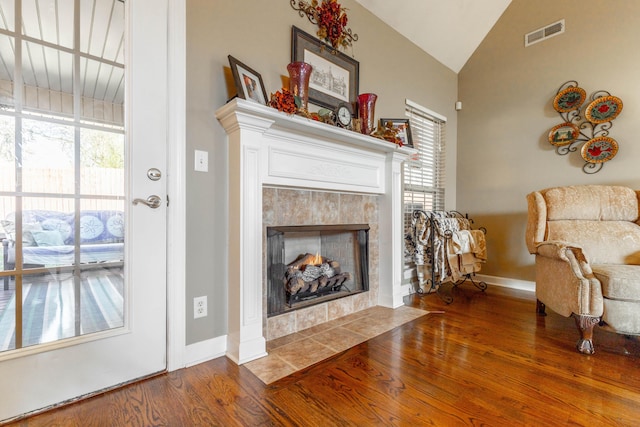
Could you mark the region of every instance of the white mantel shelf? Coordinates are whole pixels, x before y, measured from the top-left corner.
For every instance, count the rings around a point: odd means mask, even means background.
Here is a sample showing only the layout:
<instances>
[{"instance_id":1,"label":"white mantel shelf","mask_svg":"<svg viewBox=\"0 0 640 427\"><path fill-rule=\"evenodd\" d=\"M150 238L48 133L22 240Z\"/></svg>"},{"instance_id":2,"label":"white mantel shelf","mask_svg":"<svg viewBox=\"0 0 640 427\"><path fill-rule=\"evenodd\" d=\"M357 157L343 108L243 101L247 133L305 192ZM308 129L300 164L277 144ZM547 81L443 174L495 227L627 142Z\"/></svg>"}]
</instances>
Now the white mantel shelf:
<instances>
[{"instance_id":1,"label":"white mantel shelf","mask_svg":"<svg viewBox=\"0 0 640 427\"><path fill-rule=\"evenodd\" d=\"M239 365L266 355L266 341L263 335L263 320L262 187L266 185L300 189L359 193L380 195L379 211L380 249L379 305L395 308L402 305L403 226L402 205L402 162L416 152L413 148L401 147L389 142L302 117L289 115L256 103L236 98L216 111L216 116L229 136L229 304L227 356Z\"/></svg>"}]
</instances>

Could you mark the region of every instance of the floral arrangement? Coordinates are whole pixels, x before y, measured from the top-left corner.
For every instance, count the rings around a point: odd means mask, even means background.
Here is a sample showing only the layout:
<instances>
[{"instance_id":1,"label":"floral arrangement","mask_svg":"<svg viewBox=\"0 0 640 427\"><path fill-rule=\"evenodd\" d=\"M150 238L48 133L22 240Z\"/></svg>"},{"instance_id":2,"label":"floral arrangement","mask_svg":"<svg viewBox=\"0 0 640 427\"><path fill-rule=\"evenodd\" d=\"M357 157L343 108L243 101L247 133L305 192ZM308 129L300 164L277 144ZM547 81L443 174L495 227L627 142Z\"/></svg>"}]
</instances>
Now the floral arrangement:
<instances>
[{"instance_id":1,"label":"floral arrangement","mask_svg":"<svg viewBox=\"0 0 640 427\"><path fill-rule=\"evenodd\" d=\"M288 89L283 88L282 91L277 91L271 94L269 105L270 106L278 110L289 114L293 114L297 112L298 108L295 97Z\"/></svg>"},{"instance_id":2,"label":"floral arrangement","mask_svg":"<svg viewBox=\"0 0 640 427\"><path fill-rule=\"evenodd\" d=\"M322 0L321 4L318 0L312 0L312 2L291 0L291 6L299 12L300 16L307 16L310 22L317 24L319 28L317 34L320 39L328 43L335 49L340 47L345 48L352 45L352 42L358 40L357 34L353 34L351 29L347 28L348 18L346 13L347 9L341 6L337 0Z\"/></svg>"}]
</instances>

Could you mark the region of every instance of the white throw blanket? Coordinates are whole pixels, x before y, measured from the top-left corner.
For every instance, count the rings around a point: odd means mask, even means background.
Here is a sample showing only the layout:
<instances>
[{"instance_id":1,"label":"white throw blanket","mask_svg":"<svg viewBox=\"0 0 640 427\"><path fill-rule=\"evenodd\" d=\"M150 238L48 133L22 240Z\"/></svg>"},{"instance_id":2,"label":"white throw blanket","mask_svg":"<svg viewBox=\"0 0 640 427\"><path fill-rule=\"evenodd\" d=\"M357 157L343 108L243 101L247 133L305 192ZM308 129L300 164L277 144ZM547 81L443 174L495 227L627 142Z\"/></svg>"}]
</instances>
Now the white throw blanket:
<instances>
[{"instance_id":1,"label":"white throw blanket","mask_svg":"<svg viewBox=\"0 0 640 427\"><path fill-rule=\"evenodd\" d=\"M466 275L480 271L481 267L481 263L485 262L487 258L486 251L486 244L484 234L481 230L459 230L452 233L452 238L448 240L447 249L447 256L451 273L451 276L454 281L458 281Z\"/></svg>"}]
</instances>

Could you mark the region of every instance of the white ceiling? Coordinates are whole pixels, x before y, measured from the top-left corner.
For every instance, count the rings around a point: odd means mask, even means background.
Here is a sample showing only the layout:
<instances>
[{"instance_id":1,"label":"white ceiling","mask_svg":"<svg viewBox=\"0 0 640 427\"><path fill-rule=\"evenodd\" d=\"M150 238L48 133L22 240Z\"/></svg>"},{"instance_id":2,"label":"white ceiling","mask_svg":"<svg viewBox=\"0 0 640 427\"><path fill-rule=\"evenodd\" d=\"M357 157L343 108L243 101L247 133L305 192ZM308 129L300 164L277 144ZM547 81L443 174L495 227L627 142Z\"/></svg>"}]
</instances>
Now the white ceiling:
<instances>
[{"instance_id":1,"label":"white ceiling","mask_svg":"<svg viewBox=\"0 0 640 427\"><path fill-rule=\"evenodd\" d=\"M513 0L355 0L360 4L426 52L455 72L458 73L508 6Z\"/></svg>"}]
</instances>

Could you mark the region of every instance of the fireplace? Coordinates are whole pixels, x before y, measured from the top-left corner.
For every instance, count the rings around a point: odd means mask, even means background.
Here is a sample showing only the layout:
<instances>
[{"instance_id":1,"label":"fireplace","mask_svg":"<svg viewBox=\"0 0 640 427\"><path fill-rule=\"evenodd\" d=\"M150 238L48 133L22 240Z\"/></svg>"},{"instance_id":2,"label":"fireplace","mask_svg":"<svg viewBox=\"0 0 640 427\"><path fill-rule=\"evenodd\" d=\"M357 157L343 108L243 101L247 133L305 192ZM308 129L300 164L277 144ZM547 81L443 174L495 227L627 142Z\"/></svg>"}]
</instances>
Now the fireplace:
<instances>
[{"instance_id":1,"label":"fireplace","mask_svg":"<svg viewBox=\"0 0 640 427\"><path fill-rule=\"evenodd\" d=\"M312 225L267 227L267 316L271 317L292 310L369 291L369 224L340 224L338 225Z\"/></svg>"},{"instance_id":2,"label":"fireplace","mask_svg":"<svg viewBox=\"0 0 640 427\"><path fill-rule=\"evenodd\" d=\"M228 330L225 355L239 365L266 355L266 340L272 325L288 323L296 315L296 328L312 327L311 323L301 325L300 321L316 316L319 321L328 321L343 306L357 311L376 305L395 308L403 304L402 298L409 290L402 285L403 260L402 192L401 181L402 162L416 152L413 148L403 147L368 136L297 116L291 116L257 103L239 99L235 99L216 111L216 116L228 135L228 232L230 237L228 247ZM376 285L356 294L276 316L267 317L266 254L266 226L343 223L358 224L368 223L375 238L369 243L376 248L375 259L370 260L369 282ZM283 216L268 210L273 206L270 196L290 199ZM375 205L375 224L365 218L352 220L347 218L355 213L367 217L366 205ZM334 218L326 205L341 205ZM310 212L329 215L316 222ZM310 203L319 203L320 209L306 209ZM281 220L285 216L294 217L287 221ZM305 214L305 221L298 220Z\"/></svg>"}]
</instances>

